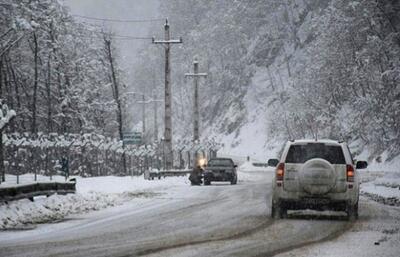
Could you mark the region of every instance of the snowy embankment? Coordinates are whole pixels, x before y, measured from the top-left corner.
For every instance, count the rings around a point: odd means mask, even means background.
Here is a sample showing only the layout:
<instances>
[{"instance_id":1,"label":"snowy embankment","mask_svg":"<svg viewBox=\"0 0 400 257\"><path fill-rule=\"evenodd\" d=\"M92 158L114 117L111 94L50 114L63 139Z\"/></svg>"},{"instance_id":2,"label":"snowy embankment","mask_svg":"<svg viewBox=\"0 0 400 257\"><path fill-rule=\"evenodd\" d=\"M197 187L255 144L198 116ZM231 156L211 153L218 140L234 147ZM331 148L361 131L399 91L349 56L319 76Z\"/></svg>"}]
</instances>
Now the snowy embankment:
<instances>
[{"instance_id":1,"label":"snowy embankment","mask_svg":"<svg viewBox=\"0 0 400 257\"><path fill-rule=\"evenodd\" d=\"M386 173L381 177L379 177L372 181L365 183L361 184L361 194L366 196L378 202L385 204L391 205L400 206L400 173L395 173L389 172L391 173Z\"/></svg>"},{"instance_id":2,"label":"snowy embankment","mask_svg":"<svg viewBox=\"0 0 400 257\"><path fill-rule=\"evenodd\" d=\"M361 194L371 199L384 204L391 205L400 206L400 155L387 162L387 154L386 152L382 154L382 160L378 162L375 159L369 163L367 170L361 170L360 173L362 179L361 190ZM369 154L368 151L365 151L358 156L357 155L357 159L366 159Z\"/></svg>"},{"instance_id":3,"label":"snowy embankment","mask_svg":"<svg viewBox=\"0 0 400 257\"><path fill-rule=\"evenodd\" d=\"M161 194L172 187L182 185L188 185L187 177L181 177L167 178L162 180L148 181L141 177L105 177L83 178L77 177L77 193L64 196L58 195L53 195L49 197L36 197L34 203L26 199L12 202L5 204L0 203L0 230L21 229L33 228L36 224L54 222L62 220L67 216L73 214L78 214L101 209L112 206L120 205L136 198L150 198ZM61 177L53 178L58 181L64 179ZM39 180L43 181L45 177L40 177ZM26 178L21 178L27 183ZM1 186L7 186L5 183Z\"/></svg>"}]
</instances>

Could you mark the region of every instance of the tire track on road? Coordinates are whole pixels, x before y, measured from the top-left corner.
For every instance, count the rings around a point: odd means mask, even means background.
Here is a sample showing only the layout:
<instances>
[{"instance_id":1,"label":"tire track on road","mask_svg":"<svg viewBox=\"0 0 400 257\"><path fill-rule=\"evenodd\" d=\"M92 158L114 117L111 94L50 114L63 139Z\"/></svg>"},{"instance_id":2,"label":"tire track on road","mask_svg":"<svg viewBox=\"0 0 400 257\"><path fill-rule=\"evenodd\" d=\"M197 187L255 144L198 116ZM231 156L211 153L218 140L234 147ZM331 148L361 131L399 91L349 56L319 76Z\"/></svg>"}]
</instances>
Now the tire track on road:
<instances>
[{"instance_id":1,"label":"tire track on road","mask_svg":"<svg viewBox=\"0 0 400 257\"><path fill-rule=\"evenodd\" d=\"M283 248L265 252L254 255L254 257L271 257L288 252L292 251L296 249L304 247L322 243L333 240L339 237L348 231L354 226L355 222L351 222L353 223L348 223L345 227L345 229L336 231L335 232L324 237L316 240L312 240L285 247Z\"/></svg>"},{"instance_id":2,"label":"tire track on road","mask_svg":"<svg viewBox=\"0 0 400 257\"><path fill-rule=\"evenodd\" d=\"M200 245L202 244L218 242L239 239L245 237L250 236L263 230L274 224L274 220L270 219L257 226L257 227L242 231L229 235L221 237L200 240L196 240L180 243L145 250L140 250L135 252L134 256L143 256L151 254L155 254L163 251L190 246ZM128 256L133 256L131 255L125 255Z\"/></svg>"}]
</instances>

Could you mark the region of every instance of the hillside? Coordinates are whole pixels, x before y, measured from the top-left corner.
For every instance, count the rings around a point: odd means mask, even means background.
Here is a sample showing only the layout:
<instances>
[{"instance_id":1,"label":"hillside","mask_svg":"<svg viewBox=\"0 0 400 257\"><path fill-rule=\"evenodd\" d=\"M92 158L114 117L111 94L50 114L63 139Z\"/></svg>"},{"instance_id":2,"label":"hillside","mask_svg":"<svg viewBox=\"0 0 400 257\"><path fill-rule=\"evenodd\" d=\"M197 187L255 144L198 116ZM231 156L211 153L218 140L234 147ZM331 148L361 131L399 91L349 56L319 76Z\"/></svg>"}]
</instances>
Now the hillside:
<instances>
[{"instance_id":1,"label":"hillside","mask_svg":"<svg viewBox=\"0 0 400 257\"><path fill-rule=\"evenodd\" d=\"M209 73L207 80L201 83L201 93L203 137L213 137L223 143L226 150L262 157L270 149L274 149L288 138L331 138L353 142L353 151L360 153L366 149L370 151L369 155L375 157L386 151L389 159L399 154L400 114L399 59L400 45L399 32L400 26L398 1L378 1L366 0L346 1L342 0L320 1L297 0L293 1L206 1L169 0L161 2L161 14L169 19L174 37L183 36L184 44L173 49L172 60L175 125L174 129L179 138L191 138L192 120L190 111L192 107L192 81L184 79L183 74L191 70L193 57L197 56L200 61L200 69ZM143 54L158 59L162 65L162 50L146 50ZM137 77L146 77L143 64L138 70ZM162 32L162 28L158 26L152 30Z\"/></svg>"}]
</instances>

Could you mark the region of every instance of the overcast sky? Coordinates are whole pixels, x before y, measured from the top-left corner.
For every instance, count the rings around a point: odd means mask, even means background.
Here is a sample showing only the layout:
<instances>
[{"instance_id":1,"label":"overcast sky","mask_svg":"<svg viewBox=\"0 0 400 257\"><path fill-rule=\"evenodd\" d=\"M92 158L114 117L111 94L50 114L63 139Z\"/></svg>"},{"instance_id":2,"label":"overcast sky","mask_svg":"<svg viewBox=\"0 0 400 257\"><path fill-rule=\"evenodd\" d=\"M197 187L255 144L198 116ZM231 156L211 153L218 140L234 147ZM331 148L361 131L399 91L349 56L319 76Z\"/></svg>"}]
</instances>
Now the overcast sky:
<instances>
[{"instance_id":1,"label":"overcast sky","mask_svg":"<svg viewBox=\"0 0 400 257\"><path fill-rule=\"evenodd\" d=\"M155 18L160 18L158 11L159 0L63 0L66 5L70 7L72 14L94 17L99 18L133 20ZM110 26L115 33L119 35L125 35L139 37L147 37L153 34L149 30L149 23L124 23L104 22L105 26ZM142 40L126 41L121 40L118 42L120 50L120 55L122 58L124 67L128 72L136 58L138 49L145 44L151 45L151 41ZM103 24L103 22L94 21L77 18L87 22L98 24ZM160 21L160 32L164 22Z\"/></svg>"}]
</instances>

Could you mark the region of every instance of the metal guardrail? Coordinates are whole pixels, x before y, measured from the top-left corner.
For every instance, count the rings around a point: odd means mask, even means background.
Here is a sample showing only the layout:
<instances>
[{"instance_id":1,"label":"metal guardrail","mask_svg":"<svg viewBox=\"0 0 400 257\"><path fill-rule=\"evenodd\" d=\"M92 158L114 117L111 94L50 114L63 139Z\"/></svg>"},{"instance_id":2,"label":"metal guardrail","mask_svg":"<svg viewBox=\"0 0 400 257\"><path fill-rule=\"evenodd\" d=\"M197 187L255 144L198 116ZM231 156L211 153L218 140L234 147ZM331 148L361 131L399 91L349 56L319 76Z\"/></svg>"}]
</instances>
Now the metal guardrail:
<instances>
[{"instance_id":1,"label":"metal guardrail","mask_svg":"<svg viewBox=\"0 0 400 257\"><path fill-rule=\"evenodd\" d=\"M57 194L64 195L76 192L76 182L41 182L39 183L34 183L30 184L13 186L1 187L0 190L0 202L5 202L18 200L23 199L29 199L32 201L35 196L49 196L53 194Z\"/></svg>"},{"instance_id":2,"label":"metal guardrail","mask_svg":"<svg viewBox=\"0 0 400 257\"><path fill-rule=\"evenodd\" d=\"M186 169L188 170L167 170L153 171L149 171L145 172L145 179L150 180L154 180L154 178L158 178L159 179L167 177L178 176L184 176L191 173L192 170L190 169Z\"/></svg>"}]
</instances>

